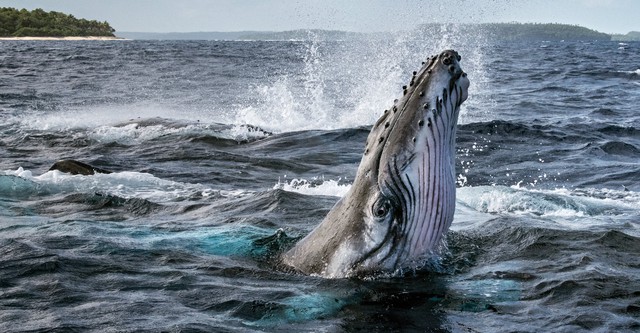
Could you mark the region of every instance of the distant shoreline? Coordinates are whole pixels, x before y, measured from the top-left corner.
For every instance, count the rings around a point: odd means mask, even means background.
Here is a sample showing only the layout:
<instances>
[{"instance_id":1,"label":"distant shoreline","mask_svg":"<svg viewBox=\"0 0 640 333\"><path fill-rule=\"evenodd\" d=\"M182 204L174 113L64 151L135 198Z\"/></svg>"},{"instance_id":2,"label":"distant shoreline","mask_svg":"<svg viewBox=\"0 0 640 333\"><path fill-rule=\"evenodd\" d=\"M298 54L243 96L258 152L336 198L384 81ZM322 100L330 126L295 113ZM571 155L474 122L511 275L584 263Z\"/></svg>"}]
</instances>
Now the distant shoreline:
<instances>
[{"instance_id":1,"label":"distant shoreline","mask_svg":"<svg viewBox=\"0 0 640 333\"><path fill-rule=\"evenodd\" d=\"M404 38L420 38L419 35L427 35L434 36L454 31L463 32L473 38L480 40L503 41L627 41L640 40L640 32L630 32L625 35L615 35L603 33L584 27L573 25L553 23L493 23L471 24L440 24L434 23L418 25L415 29L415 33L406 34ZM394 38L395 32L354 32L335 30L311 29L297 29L299 30L276 31L184 32L155 33L151 32L118 32L118 35L128 39L137 40L205 40L226 41L230 40L239 41L303 41L307 40L322 41L349 41L366 39L371 37L384 38Z\"/></svg>"},{"instance_id":2,"label":"distant shoreline","mask_svg":"<svg viewBox=\"0 0 640 333\"><path fill-rule=\"evenodd\" d=\"M126 40L126 38L119 37L101 36L79 36L57 37L37 37L0 37L0 41L82 41L93 40L97 41L116 40Z\"/></svg>"}]
</instances>

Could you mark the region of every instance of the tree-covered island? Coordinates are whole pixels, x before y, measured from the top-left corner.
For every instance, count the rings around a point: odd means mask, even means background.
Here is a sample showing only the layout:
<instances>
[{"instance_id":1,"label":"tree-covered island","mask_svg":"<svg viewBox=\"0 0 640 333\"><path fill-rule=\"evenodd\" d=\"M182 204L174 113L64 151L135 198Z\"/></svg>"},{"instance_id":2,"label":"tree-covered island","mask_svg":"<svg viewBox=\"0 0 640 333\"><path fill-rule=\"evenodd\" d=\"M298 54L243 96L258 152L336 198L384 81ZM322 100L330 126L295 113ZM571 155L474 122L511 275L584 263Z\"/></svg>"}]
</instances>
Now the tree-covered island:
<instances>
[{"instance_id":1,"label":"tree-covered island","mask_svg":"<svg viewBox=\"0 0 640 333\"><path fill-rule=\"evenodd\" d=\"M0 37L95 37L114 37L115 30L106 22L99 22L95 20L78 19L73 16L55 11L47 12L41 9L37 9L30 11L23 9L19 10L14 8L0 7Z\"/></svg>"},{"instance_id":2,"label":"tree-covered island","mask_svg":"<svg viewBox=\"0 0 640 333\"><path fill-rule=\"evenodd\" d=\"M485 39L495 41L576 41L611 41L611 35L576 25L549 23L513 23L485 23L477 24L473 23L447 24L434 23L421 25L416 28L420 33L415 35L438 36L453 31L457 31L470 36L474 36L478 39ZM255 32L238 35L236 39L257 40L305 40L311 37L321 40L356 40L362 38L367 38L370 34L362 33L325 30L293 30L278 32ZM384 37L385 33L376 34Z\"/></svg>"}]
</instances>

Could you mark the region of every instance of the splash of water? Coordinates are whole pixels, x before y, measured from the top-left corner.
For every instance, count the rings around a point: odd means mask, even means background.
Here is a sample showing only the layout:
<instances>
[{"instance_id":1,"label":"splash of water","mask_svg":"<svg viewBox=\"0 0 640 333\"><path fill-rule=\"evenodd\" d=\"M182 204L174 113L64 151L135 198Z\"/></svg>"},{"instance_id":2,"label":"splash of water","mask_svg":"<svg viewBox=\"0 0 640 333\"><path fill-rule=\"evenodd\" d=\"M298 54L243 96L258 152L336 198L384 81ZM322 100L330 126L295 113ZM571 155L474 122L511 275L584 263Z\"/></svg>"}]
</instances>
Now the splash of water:
<instances>
[{"instance_id":1,"label":"splash of water","mask_svg":"<svg viewBox=\"0 0 640 333\"><path fill-rule=\"evenodd\" d=\"M469 26L453 24L438 25L424 25L411 30L381 35L370 35L360 40L341 42L321 41L315 33L309 31L309 39L303 42L305 51L301 58L303 69L300 74L287 74L280 76L265 84L254 87L249 93L258 97L246 105L241 105L235 115L234 123L256 125L271 131L282 132L301 130L346 128L372 124L401 92L401 87L425 58L446 49L457 49L464 55L465 69L476 84L471 86L470 98L461 111L461 121L475 121L486 117L483 105L490 104L485 94L478 92L488 80L483 63L487 40L468 33Z\"/></svg>"}]
</instances>

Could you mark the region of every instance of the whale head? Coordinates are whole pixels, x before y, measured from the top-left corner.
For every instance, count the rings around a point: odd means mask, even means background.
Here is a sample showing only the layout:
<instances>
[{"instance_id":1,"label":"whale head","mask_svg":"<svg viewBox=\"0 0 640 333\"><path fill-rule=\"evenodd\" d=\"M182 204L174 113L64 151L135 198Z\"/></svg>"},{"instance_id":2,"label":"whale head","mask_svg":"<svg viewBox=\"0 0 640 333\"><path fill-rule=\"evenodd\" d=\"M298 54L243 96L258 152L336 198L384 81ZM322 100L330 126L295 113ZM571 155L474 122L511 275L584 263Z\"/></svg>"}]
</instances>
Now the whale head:
<instances>
[{"instance_id":1,"label":"whale head","mask_svg":"<svg viewBox=\"0 0 640 333\"><path fill-rule=\"evenodd\" d=\"M314 230L283 255L283 262L303 273L337 278L393 271L415 263L436 250L441 243L443 235L452 223L455 206L455 149L456 127L460 106L467 99L469 83L467 76L460 66L461 55L452 50L448 50L427 59L419 71L414 72L409 84L403 87L403 95L394 102L393 106L385 111L373 127L366 142L363 156L351 188Z\"/></svg>"}]
</instances>

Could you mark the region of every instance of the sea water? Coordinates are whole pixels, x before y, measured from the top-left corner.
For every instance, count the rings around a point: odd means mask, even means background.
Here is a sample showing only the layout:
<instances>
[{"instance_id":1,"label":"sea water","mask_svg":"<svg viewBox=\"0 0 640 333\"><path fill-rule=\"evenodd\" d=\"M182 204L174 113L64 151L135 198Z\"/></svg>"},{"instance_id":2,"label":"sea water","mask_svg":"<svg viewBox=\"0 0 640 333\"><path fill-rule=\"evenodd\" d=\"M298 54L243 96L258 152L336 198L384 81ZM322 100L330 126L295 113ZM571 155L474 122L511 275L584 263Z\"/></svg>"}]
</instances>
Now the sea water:
<instances>
[{"instance_id":1,"label":"sea water","mask_svg":"<svg viewBox=\"0 0 640 333\"><path fill-rule=\"evenodd\" d=\"M640 324L640 44L607 42L528 42L494 43L465 37L464 30L436 37L413 30L386 38L326 42L311 38L301 41L0 41L0 332L84 331L322 331L585 332L636 331ZM455 220L439 258L423 267L365 279L326 279L296 274L277 266L277 255L314 228L352 184L370 126L395 99L423 60L447 47L457 49L471 81L468 101L462 106L457 147L458 200ZM58 159L76 159L114 172L91 176L70 175L47 170Z\"/></svg>"}]
</instances>

